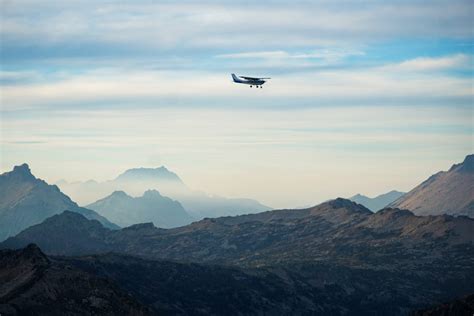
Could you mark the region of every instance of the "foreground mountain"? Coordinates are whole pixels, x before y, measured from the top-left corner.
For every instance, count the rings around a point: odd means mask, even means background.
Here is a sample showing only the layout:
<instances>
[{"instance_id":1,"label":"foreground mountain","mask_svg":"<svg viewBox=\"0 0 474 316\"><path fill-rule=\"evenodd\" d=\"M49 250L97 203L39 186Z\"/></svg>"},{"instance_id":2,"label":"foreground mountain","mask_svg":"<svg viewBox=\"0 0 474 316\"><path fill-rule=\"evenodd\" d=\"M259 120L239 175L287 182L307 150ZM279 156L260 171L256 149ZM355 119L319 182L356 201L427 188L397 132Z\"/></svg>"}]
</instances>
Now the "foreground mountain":
<instances>
[{"instance_id":1,"label":"foreground mountain","mask_svg":"<svg viewBox=\"0 0 474 316\"><path fill-rule=\"evenodd\" d=\"M299 315L319 312L330 313L338 308L318 303L316 293L307 292L275 274L264 270L255 269L246 271L233 267L151 260L116 254L107 254L70 258L59 258L55 259L84 271L112 280L143 303L147 304L157 315L269 315Z\"/></svg>"},{"instance_id":2,"label":"foreground mountain","mask_svg":"<svg viewBox=\"0 0 474 316\"><path fill-rule=\"evenodd\" d=\"M183 226L191 223L193 219L185 210L180 203L169 198L162 196L157 190L149 190L144 193L142 197L132 197L121 191L115 191L109 196L86 206L89 209L91 209L108 218L120 226L124 227L140 223L151 222L157 227L168 228Z\"/></svg>"},{"instance_id":3,"label":"foreground mountain","mask_svg":"<svg viewBox=\"0 0 474 316\"><path fill-rule=\"evenodd\" d=\"M442 171L434 175L391 204L390 207L396 207L410 210L418 215L438 215L442 214L461 215L465 215L474 218L474 155L468 155L462 163L453 165L447 172Z\"/></svg>"},{"instance_id":4,"label":"foreground mountain","mask_svg":"<svg viewBox=\"0 0 474 316\"><path fill-rule=\"evenodd\" d=\"M421 310L413 312L410 316L470 316L474 315L474 294L458 299L452 301L447 303L440 304L436 306Z\"/></svg>"},{"instance_id":5,"label":"foreground mountain","mask_svg":"<svg viewBox=\"0 0 474 316\"><path fill-rule=\"evenodd\" d=\"M157 168L138 168L126 170L126 171L113 180L99 183L95 181L79 182L69 183L63 180L57 183L66 193L84 205L89 204L111 194L115 191L123 191L132 196L140 196L148 190L156 190L165 196L169 197L180 202L181 204L191 216L197 219L201 219L207 217L214 217L254 213L269 210L270 208L252 199L228 198L208 194L189 189L180 178L176 174L164 167Z\"/></svg>"},{"instance_id":6,"label":"foreground mountain","mask_svg":"<svg viewBox=\"0 0 474 316\"><path fill-rule=\"evenodd\" d=\"M96 219L101 222L104 226L111 228L119 228L94 211L80 207L54 185L49 185L44 181L33 176L27 164L14 167L13 171L0 174L0 240L15 235L26 228L33 225L40 223L47 218L55 214L68 210L79 213L90 219Z\"/></svg>"},{"instance_id":7,"label":"foreground mountain","mask_svg":"<svg viewBox=\"0 0 474 316\"><path fill-rule=\"evenodd\" d=\"M371 198L360 194L354 195L348 199L354 202L363 205L372 211L375 212L382 209L391 203L398 199L406 193L393 190L390 192L376 196L377 197Z\"/></svg>"},{"instance_id":8,"label":"foreground mountain","mask_svg":"<svg viewBox=\"0 0 474 316\"><path fill-rule=\"evenodd\" d=\"M260 275L261 271L279 276L293 293L307 293L299 298L303 301L310 300L312 308L337 315L346 313L364 315L377 312L386 315L398 315L446 301L474 292L474 235L474 220L466 217L439 216L421 217L405 210L387 209L374 213L362 206L345 199L337 199L305 210L280 210L242 216L207 219L182 227L171 229L159 229L150 224L141 224L114 231L98 227L96 223L74 213L64 213L27 230L1 244L3 248L20 248L34 240L49 254L71 255L100 253L111 251L157 260L167 260L239 267ZM66 228L75 222L77 233L69 233ZM63 231L58 231L53 227L63 227ZM74 215L74 221L67 218Z\"/></svg>"},{"instance_id":9,"label":"foreground mountain","mask_svg":"<svg viewBox=\"0 0 474 316\"><path fill-rule=\"evenodd\" d=\"M65 262L58 262L52 261L45 256L37 246L30 245L21 250L6 250L0 251L0 315L146 315L150 314L150 310L119 288L111 281L72 267Z\"/></svg>"}]
</instances>

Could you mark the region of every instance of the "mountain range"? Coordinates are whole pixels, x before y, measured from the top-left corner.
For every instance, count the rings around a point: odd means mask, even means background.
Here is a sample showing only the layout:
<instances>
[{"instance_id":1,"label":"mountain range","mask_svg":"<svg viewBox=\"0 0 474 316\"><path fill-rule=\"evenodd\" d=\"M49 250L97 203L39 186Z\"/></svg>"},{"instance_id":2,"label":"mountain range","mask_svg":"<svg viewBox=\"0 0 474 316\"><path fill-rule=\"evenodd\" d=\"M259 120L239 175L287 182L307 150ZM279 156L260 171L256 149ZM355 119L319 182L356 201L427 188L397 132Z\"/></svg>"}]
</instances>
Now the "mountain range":
<instances>
[{"instance_id":1,"label":"mountain range","mask_svg":"<svg viewBox=\"0 0 474 316\"><path fill-rule=\"evenodd\" d=\"M163 195L178 201L191 216L197 219L201 219L207 217L214 217L254 213L269 210L270 207L263 205L257 201L251 199L239 198L227 198L192 190L173 172L163 166L158 168L136 168L127 170L114 179L103 182L98 182L91 180L84 182L74 182L70 183L64 180L58 182L57 185L75 200L85 205L90 204L116 191L123 191L132 196L140 196L148 190L157 190Z\"/></svg>"},{"instance_id":2,"label":"mountain range","mask_svg":"<svg viewBox=\"0 0 474 316\"><path fill-rule=\"evenodd\" d=\"M163 196L157 190L148 190L140 197L132 197L121 191L115 191L110 195L85 207L93 210L122 227L124 227L145 222L151 222L158 227L169 228L187 225L191 223L194 219L186 211L179 202Z\"/></svg>"},{"instance_id":3,"label":"mountain range","mask_svg":"<svg viewBox=\"0 0 474 316\"><path fill-rule=\"evenodd\" d=\"M373 198L368 197L364 195L357 194L349 198L349 200L353 201L362 205L363 205L372 211L375 212L382 209L391 203L398 199L405 194L405 193L394 190L377 196Z\"/></svg>"},{"instance_id":4,"label":"mountain range","mask_svg":"<svg viewBox=\"0 0 474 316\"><path fill-rule=\"evenodd\" d=\"M442 171L435 174L430 177L422 183L389 205L393 207L408 209L418 215L438 215L442 214L461 215L465 215L474 218L474 155L468 155L463 162L452 166L448 171Z\"/></svg>"},{"instance_id":5,"label":"mountain range","mask_svg":"<svg viewBox=\"0 0 474 316\"><path fill-rule=\"evenodd\" d=\"M147 260L192 262L207 266L223 266L243 269L252 275L275 274L268 280L284 279L281 287L290 289L292 300L311 301L314 305L305 306L310 310L320 310L324 313L344 314L348 310L360 315L370 314L382 310L387 315L397 315L469 294L474 291L473 259L474 255L474 220L467 217L454 217L446 215L425 217L415 215L408 210L386 209L373 213L363 206L344 199L336 199L311 208L300 210L279 210L247 215L202 220L183 227L168 229L155 228L152 223L135 225L119 230L111 230L74 212L67 212L53 217L38 225L29 228L0 244L0 248L21 248L34 241L49 255L76 256L114 252L129 256L137 256ZM109 270L96 268L104 273ZM91 258L90 266L96 265Z\"/></svg>"},{"instance_id":6,"label":"mountain range","mask_svg":"<svg viewBox=\"0 0 474 316\"><path fill-rule=\"evenodd\" d=\"M15 166L13 170L0 175L0 240L3 240L10 236L15 235L26 228L39 223L55 214L61 213L65 210L68 210L79 213L90 219L96 219L109 228L118 228L118 226L112 223L102 216L92 210L80 207L54 185L49 185L44 181L33 176L28 165L24 164L19 166Z\"/></svg>"},{"instance_id":7,"label":"mountain range","mask_svg":"<svg viewBox=\"0 0 474 316\"><path fill-rule=\"evenodd\" d=\"M154 190L146 190L142 196L132 197L124 192L115 192L91 205L102 214L78 206L58 189L33 176L26 164L0 176L0 210L25 224L22 231L0 243L0 269L0 314L58 314L215 315L349 315L443 315L471 311L474 288L474 218L469 218L472 202L473 163L471 154L462 163L454 165L449 171L438 173L414 189L375 213L363 205L343 198L338 198L309 208L274 210L251 214L201 219L188 224L185 206ZM159 176L176 189L186 187L178 176L163 167L149 173L147 169L130 170L113 183L156 183ZM118 229L101 215L113 218L128 227ZM398 206L408 202L409 210ZM382 198L395 198L393 193ZM150 219L148 222L126 225Z\"/></svg>"}]
</instances>

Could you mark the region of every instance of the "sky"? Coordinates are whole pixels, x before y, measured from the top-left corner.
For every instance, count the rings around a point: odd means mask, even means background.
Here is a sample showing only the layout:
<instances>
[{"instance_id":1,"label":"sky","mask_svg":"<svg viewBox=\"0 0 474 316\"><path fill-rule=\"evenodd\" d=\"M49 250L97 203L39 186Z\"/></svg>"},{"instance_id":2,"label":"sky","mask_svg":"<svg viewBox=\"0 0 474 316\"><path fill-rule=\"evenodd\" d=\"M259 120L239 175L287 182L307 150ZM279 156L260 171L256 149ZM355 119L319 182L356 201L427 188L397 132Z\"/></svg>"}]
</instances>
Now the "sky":
<instances>
[{"instance_id":1,"label":"sky","mask_svg":"<svg viewBox=\"0 0 474 316\"><path fill-rule=\"evenodd\" d=\"M112 179L128 168L165 166L176 173L192 188L223 196L253 198L273 207L295 207L309 205L340 196L348 197L357 193L373 196L393 189L407 191L434 173L448 168L474 151L473 128L474 124L473 75L474 3L470 1L100 1L0 0L0 171L4 172L21 163L27 162L35 175L52 183L62 179L75 181ZM271 78L260 90L232 83L230 73Z\"/></svg>"}]
</instances>

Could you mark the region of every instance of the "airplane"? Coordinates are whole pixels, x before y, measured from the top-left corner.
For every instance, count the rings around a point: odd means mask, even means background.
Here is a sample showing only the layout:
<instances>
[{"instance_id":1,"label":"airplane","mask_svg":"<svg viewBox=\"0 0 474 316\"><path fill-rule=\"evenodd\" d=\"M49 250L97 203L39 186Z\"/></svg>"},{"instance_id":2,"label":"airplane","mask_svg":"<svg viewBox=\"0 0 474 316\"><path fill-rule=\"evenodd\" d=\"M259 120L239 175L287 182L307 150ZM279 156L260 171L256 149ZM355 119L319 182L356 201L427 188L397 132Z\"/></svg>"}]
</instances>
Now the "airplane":
<instances>
[{"instance_id":1,"label":"airplane","mask_svg":"<svg viewBox=\"0 0 474 316\"><path fill-rule=\"evenodd\" d=\"M232 75L233 80L235 83L246 84L250 85L250 87L251 89L253 85L257 88L262 88L262 85L267 81L264 79L272 79L270 78L260 78L241 76L236 76L236 75L232 73L231 75Z\"/></svg>"}]
</instances>

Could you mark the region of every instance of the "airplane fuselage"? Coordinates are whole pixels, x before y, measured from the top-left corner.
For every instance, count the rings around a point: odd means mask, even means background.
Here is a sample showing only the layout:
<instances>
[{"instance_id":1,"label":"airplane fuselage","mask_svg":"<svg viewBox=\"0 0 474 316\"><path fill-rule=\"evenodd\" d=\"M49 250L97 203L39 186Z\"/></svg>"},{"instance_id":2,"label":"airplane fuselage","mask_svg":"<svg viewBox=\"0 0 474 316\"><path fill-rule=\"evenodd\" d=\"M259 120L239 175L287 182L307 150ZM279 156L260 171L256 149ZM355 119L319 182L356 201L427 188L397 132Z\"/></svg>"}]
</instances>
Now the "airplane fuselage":
<instances>
[{"instance_id":1,"label":"airplane fuselage","mask_svg":"<svg viewBox=\"0 0 474 316\"><path fill-rule=\"evenodd\" d=\"M259 86L263 85L266 81L261 79L253 80L242 79L234 74L232 74L233 81L236 83L245 84L252 86Z\"/></svg>"}]
</instances>

